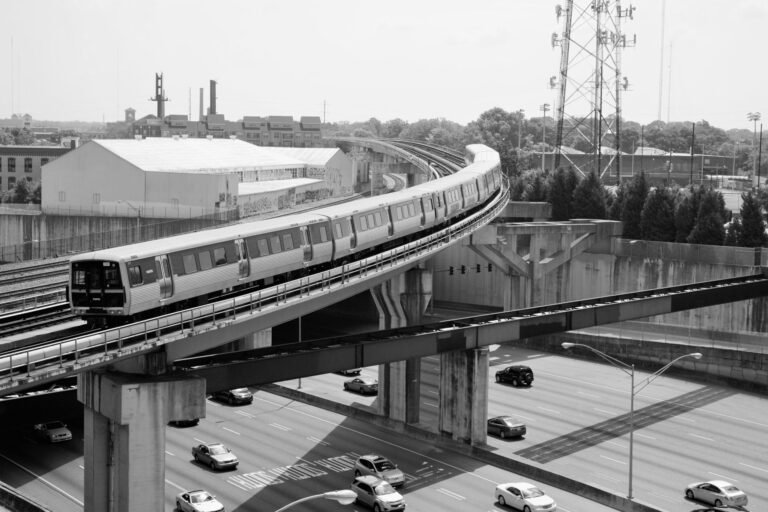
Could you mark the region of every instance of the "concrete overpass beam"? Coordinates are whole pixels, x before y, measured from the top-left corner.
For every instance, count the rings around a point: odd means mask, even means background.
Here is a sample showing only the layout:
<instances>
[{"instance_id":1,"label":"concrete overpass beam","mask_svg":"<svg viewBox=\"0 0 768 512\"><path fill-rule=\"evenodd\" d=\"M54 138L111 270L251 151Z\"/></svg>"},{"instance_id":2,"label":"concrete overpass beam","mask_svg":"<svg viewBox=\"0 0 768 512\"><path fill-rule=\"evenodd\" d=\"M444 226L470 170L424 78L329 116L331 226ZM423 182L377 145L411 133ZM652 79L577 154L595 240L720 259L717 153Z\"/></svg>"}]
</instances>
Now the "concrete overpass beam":
<instances>
[{"instance_id":1,"label":"concrete overpass beam","mask_svg":"<svg viewBox=\"0 0 768 512\"><path fill-rule=\"evenodd\" d=\"M488 373L489 352L487 348L441 353L441 362L438 431L449 435L454 439L473 445L485 443L487 436L487 425Z\"/></svg>"},{"instance_id":2,"label":"concrete overpass beam","mask_svg":"<svg viewBox=\"0 0 768 512\"><path fill-rule=\"evenodd\" d=\"M205 379L192 377L150 377L140 375L100 371L78 374L77 399L84 404L84 461L85 469L84 512L127 512L135 510L156 510L157 504L165 501L165 428L168 421L205 416Z\"/></svg>"}]
</instances>

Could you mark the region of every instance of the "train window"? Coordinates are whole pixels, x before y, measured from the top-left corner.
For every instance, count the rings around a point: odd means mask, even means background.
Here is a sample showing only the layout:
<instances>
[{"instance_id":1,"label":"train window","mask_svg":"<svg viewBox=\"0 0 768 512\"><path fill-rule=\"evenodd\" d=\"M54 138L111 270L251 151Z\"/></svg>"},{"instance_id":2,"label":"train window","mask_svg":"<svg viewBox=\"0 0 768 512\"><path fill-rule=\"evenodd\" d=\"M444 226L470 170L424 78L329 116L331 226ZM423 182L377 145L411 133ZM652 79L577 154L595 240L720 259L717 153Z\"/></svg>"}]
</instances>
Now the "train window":
<instances>
[{"instance_id":1,"label":"train window","mask_svg":"<svg viewBox=\"0 0 768 512\"><path fill-rule=\"evenodd\" d=\"M211 258L211 254L209 250L206 250L198 252L198 257L200 268L203 271L211 269L213 266L213 262Z\"/></svg>"},{"instance_id":2,"label":"train window","mask_svg":"<svg viewBox=\"0 0 768 512\"><path fill-rule=\"evenodd\" d=\"M194 254L190 253L182 254L182 261L185 274L191 274L197 272L198 269Z\"/></svg>"},{"instance_id":3,"label":"train window","mask_svg":"<svg viewBox=\"0 0 768 512\"><path fill-rule=\"evenodd\" d=\"M74 286L85 286L85 278L86 272L83 270L75 270L74 272L72 281Z\"/></svg>"},{"instance_id":4,"label":"train window","mask_svg":"<svg viewBox=\"0 0 768 512\"><path fill-rule=\"evenodd\" d=\"M369 226L372 228L380 225L380 216L379 212L376 212L375 216L373 213L367 215L368 221Z\"/></svg>"},{"instance_id":5,"label":"train window","mask_svg":"<svg viewBox=\"0 0 768 512\"><path fill-rule=\"evenodd\" d=\"M334 222L335 235L336 239L339 239L343 237L343 230L342 226L340 222L336 222L335 224Z\"/></svg>"},{"instance_id":6,"label":"train window","mask_svg":"<svg viewBox=\"0 0 768 512\"><path fill-rule=\"evenodd\" d=\"M415 211L414 204L412 203L407 204L409 216L411 217L415 216Z\"/></svg>"},{"instance_id":7,"label":"train window","mask_svg":"<svg viewBox=\"0 0 768 512\"><path fill-rule=\"evenodd\" d=\"M359 217L360 221L360 225L361 231L365 231L368 229L368 225L367 220L365 216L361 216Z\"/></svg>"},{"instance_id":8,"label":"train window","mask_svg":"<svg viewBox=\"0 0 768 512\"><path fill-rule=\"evenodd\" d=\"M218 247L213 249L214 258L216 267L217 266L223 265L227 263L227 252L225 247Z\"/></svg>"},{"instance_id":9,"label":"train window","mask_svg":"<svg viewBox=\"0 0 768 512\"><path fill-rule=\"evenodd\" d=\"M396 206L394 210L394 217L396 221L402 220L401 219L402 215L401 214L401 208L400 206Z\"/></svg>"},{"instance_id":10,"label":"train window","mask_svg":"<svg viewBox=\"0 0 768 512\"><path fill-rule=\"evenodd\" d=\"M280 242L280 237L277 235L272 235L269 240L270 250L271 250L271 254L277 254L281 252L282 252L282 250Z\"/></svg>"},{"instance_id":11,"label":"train window","mask_svg":"<svg viewBox=\"0 0 768 512\"><path fill-rule=\"evenodd\" d=\"M292 237L290 233L289 233L282 235L282 241L284 250L289 251L287 250L291 250L294 248L293 241Z\"/></svg>"},{"instance_id":12,"label":"train window","mask_svg":"<svg viewBox=\"0 0 768 512\"><path fill-rule=\"evenodd\" d=\"M328 242L329 240L329 236L327 227L325 224L321 224L323 225L318 226L319 240L319 242Z\"/></svg>"},{"instance_id":13,"label":"train window","mask_svg":"<svg viewBox=\"0 0 768 512\"><path fill-rule=\"evenodd\" d=\"M105 288L119 288L121 285L119 271L117 266L112 265L108 268L104 268Z\"/></svg>"},{"instance_id":14,"label":"train window","mask_svg":"<svg viewBox=\"0 0 768 512\"><path fill-rule=\"evenodd\" d=\"M134 287L142 284L143 283L141 266L135 265L127 267L130 286Z\"/></svg>"},{"instance_id":15,"label":"train window","mask_svg":"<svg viewBox=\"0 0 768 512\"><path fill-rule=\"evenodd\" d=\"M268 243L267 239L263 238L261 238L257 240L257 255L260 256L266 256L270 254Z\"/></svg>"}]
</instances>

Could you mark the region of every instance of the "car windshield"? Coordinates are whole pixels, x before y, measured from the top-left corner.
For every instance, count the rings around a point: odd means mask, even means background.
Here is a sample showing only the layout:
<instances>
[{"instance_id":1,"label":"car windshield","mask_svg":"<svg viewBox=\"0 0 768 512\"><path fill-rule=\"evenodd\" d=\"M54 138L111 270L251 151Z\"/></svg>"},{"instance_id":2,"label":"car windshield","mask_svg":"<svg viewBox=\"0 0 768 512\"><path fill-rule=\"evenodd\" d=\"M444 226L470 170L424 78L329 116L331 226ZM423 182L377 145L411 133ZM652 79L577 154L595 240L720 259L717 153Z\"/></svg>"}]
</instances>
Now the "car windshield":
<instances>
[{"instance_id":1,"label":"car windshield","mask_svg":"<svg viewBox=\"0 0 768 512\"><path fill-rule=\"evenodd\" d=\"M537 497L544 496L544 493L539 489L535 487L530 488L522 490L523 496L526 498L533 498Z\"/></svg>"},{"instance_id":2,"label":"car windshield","mask_svg":"<svg viewBox=\"0 0 768 512\"><path fill-rule=\"evenodd\" d=\"M66 426L60 421L52 421L54 422L50 422L45 425L47 429L54 429L63 428Z\"/></svg>"},{"instance_id":3,"label":"car windshield","mask_svg":"<svg viewBox=\"0 0 768 512\"><path fill-rule=\"evenodd\" d=\"M212 500L213 498L214 497L207 493L196 493L198 494L194 494L190 495L190 499L191 503L203 503L201 502Z\"/></svg>"},{"instance_id":4,"label":"car windshield","mask_svg":"<svg viewBox=\"0 0 768 512\"><path fill-rule=\"evenodd\" d=\"M380 472L395 469L395 467L393 463L392 463L388 460L382 460L384 461L379 461L374 463L375 470Z\"/></svg>"},{"instance_id":5,"label":"car windshield","mask_svg":"<svg viewBox=\"0 0 768 512\"><path fill-rule=\"evenodd\" d=\"M211 455L218 455L227 453L227 449L222 445L212 445L214 446L209 446L209 450Z\"/></svg>"},{"instance_id":6,"label":"car windshield","mask_svg":"<svg viewBox=\"0 0 768 512\"><path fill-rule=\"evenodd\" d=\"M395 492L393 487L389 483L385 482L382 482L374 487L375 494L379 496L391 494Z\"/></svg>"}]
</instances>

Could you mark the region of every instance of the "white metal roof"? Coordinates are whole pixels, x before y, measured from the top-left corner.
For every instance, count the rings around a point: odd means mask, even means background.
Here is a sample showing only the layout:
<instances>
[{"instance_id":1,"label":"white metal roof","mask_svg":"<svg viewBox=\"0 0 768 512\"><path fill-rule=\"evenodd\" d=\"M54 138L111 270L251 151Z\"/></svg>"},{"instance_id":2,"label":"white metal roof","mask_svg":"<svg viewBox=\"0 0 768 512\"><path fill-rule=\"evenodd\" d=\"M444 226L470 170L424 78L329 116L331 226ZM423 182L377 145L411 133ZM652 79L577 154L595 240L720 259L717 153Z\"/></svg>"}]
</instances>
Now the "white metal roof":
<instances>
[{"instance_id":1,"label":"white metal roof","mask_svg":"<svg viewBox=\"0 0 768 512\"><path fill-rule=\"evenodd\" d=\"M269 150L282 155L299 160L313 166L321 166L326 165L329 160L337 153L341 151L339 148L307 148L285 147L270 147Z\"/></svg>"},{"instance_id":2,"label":"white metal roof","mask_svg":"<svg viewBox=\"0 0 768 512\"><path fill-rule=\"evenodd\" d=\"M237 139L165 138L125 139L98 139L92 141L142 170L150 172L190 172L209 173L232 172L281 168L303 168L306 164L301 160L260 147Z\"/></svg>"}]
</instances>

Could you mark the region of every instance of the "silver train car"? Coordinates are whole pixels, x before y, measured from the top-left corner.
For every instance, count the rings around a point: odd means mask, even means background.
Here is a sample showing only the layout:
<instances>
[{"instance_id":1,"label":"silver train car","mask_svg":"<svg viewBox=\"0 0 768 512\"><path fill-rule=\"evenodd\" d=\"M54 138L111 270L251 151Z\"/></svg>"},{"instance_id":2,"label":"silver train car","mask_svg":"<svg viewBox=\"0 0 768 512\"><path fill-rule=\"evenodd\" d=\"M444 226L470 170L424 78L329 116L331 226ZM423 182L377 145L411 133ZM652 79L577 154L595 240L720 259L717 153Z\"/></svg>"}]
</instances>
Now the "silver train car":
<instances>
[{"instance_id":1,"label":"silver train car","mask_svg":"<svg viewBox=\"0 0 768 512\"><path fill-rule=\"evenodd\" d=\"M411 240L421 233L450 223L488 200L503 185L498 153L483 145L476 144L467 147L468 165L453 175L399 191L294 215L213 229L77 255L70 259L70 301L72 313L97 324L114 325L151 315L196 306L232 291L254 289L293 279L372 254Z\"/></svg>"}]
</instances>

